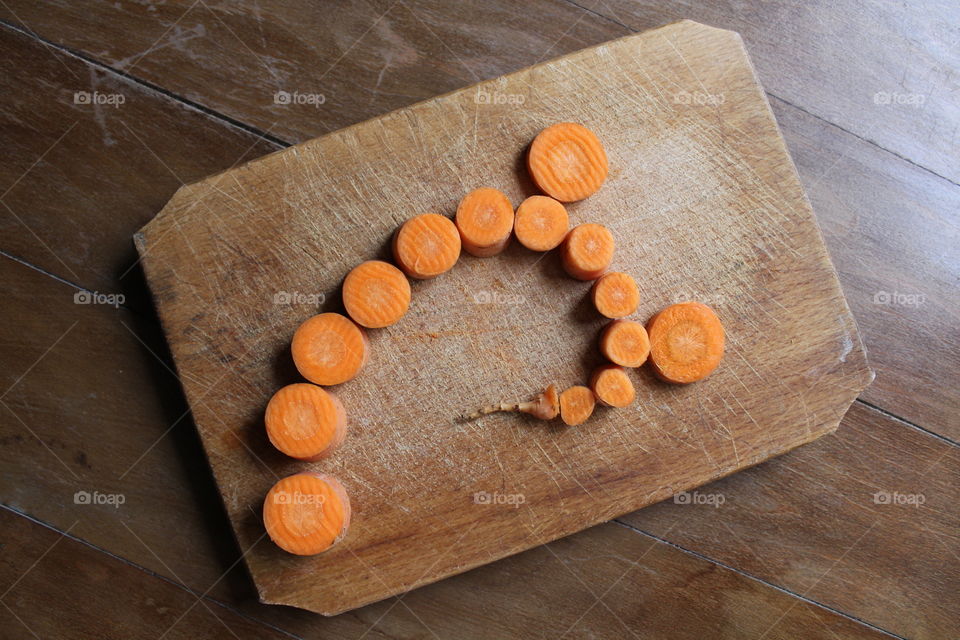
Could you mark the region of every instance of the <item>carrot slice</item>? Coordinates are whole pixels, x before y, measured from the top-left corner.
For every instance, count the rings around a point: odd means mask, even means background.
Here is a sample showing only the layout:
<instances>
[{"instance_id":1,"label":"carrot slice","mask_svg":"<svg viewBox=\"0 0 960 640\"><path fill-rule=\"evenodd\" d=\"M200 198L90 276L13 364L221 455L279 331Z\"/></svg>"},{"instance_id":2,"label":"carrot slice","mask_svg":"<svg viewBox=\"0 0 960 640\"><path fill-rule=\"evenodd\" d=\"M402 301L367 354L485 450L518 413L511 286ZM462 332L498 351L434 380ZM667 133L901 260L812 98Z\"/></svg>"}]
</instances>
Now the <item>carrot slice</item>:
<instances>
[{"instance_id":1,"label":"carrot slice","mask_svg":"<svg viewBox=\"0 0 960 640\"><path fill-rule=\"evenodd\" d=\"M610 323L603 331L600 341L600 350L605 357L615 364L626 367L638 367L646 361L650 351L650 344L647 332L642 325L634 321L618 319Z\"/></svg>"},{"instance_id":2,"label":"carrot slice","mask_svg":"<svg viewBox=\"0 0 960 640\"><path fill-rule=\"evenodd\" d=\"M547 251L555 248L562 242L569 229L569 216L563 204L552 198L546 196L534 195L523 201L517 209L514 227L514 231L518 240L524 247L536 251Z\"/></svg>"},{"instance_id":3,"label":"carrot slice","mask_svg":"<svg viewBox=\"0 0 960 640\"><path fill-rule=\"evenodd\" d=\"M587 223L576 226L567 234L562 247L562 260L564 268L570 276L580 280L593 280L601 276L606 270L612 260L615 247L615 242L612 233L604 226L593 223Z\"/></svg>"},{"instance_id":4,"label":"carrot slice","mask_svg":"<svg viewBox=\"0 0 960 640\"><path fill-rule=\"evenodd\" d=\"M433 278L451 269L458 260L461 249L461 240L457 228L449 218L433 213L426 213L407 220L396 232L393 239L393 252L396 262L405 273L412 278L423 279Z\"/></svg>"},{"instance_id":5,"label":"carrot slice","mask_svg":"<svg viewBox=\"0 0 960 640\"><path fill-rule=\"evenodd\" d=\"M622 366L609 364L598 367L591 376L590 386L599 402L605 405L613 407L626 407L635 400L635 389L629 377Z\"/></svg>"},{"instance_id":6,"label":"carrot slice","mask_svg":"<svg viewBox=\"0 0 960 640\"><path fill-rule=\"evenodd\" d=\"M467 194L460 202L455 217L455 221L461 237L463 249L472 255L479 257L489 257L499 253L507 246L514 223L514 209L508 198L501 192L492 188L479 188Z\"/></svg>"},{"instance_id":7,"label":"carrot slice","mask_svg":"<svg viewBox=\"0 0 960 640\"><path fill-rule=\"evenodd\" d=\"M651 361L655 372L661 379L671 382L684 384L700 380L710 375L720 363L724 352L725 334L722 324L714 311L706 305L692 301L671 305L655 315L648 323L651 351Z\"/></svg>"},{"instance_id":8,"label":"carrot slice","mask_svg":"<svg viewBox=\"0 0 960 640\"><path fill-rule=\"evenodd\" d=\"M553 125L540 132L532 143L527 157L528 170L537 186L548 195L562 202L572 202L584 199L597 191L606 179L608 172L608 159L602 144L594 133L580 124L566 122Z\"/></svg>"},{"instance_id":9,"label":"carrot slice","mask_svg":"<svg viewBox=\"0 0 960 640\"><path fill-rule=\"evenodd\" d=\"M338 313L322 313L309 318L298 328L292 339L291 350L294 362L299 372L309 381L319 385L336 385L354 378L368 359L368 343L364 331L348 318Z\"/></svg>"},{"instance_id":10,"label":"carrot slice","mask_svg":"<svg viewBox=\"0 0 960 640\"><path fill-rule=\"evenodd\" d=\"M318 386L307 383L297 383L283 387L274 394L267 406L265 414L265 425L270 442L284 454L301 460L314 461L324 457L341 444L346 434L346 415L343 405L335 395Z\"/></svg>"},{"instance_id":11,"label":"carrot slice","mask_svg":"<svg viewBox=\"0 0 960 640\"><path fill-rule=\"evenodd\" d=\"M635 312L639 303L639 290L635 280L628 274L620 272L611 272L605 274L596 280L592 288L591 294L594 305L600 314L608 318L615 319L627 316Z\"/></svg>"},{"instance_id":12,"label":"carrot slice","mask_svg":"<svg viewBox=\"0 0 960 640\"><path fill-rule=\"evenodd\" d=\"M312 473L300 473L280 480L269 491L264 502L263 517L268 535L279 547L290 553L298 555L314 555L324 551L341 540L345 536L349 526L351 510L348 496L340 482L332 476Z\"/></svg>"},{"instance_id":13,"label":"carrot slice","mask_svg":"<svg viewBox=\"0 0 960 640\"><path fill-rule=\"evenodd\" d=\"M559 399L561 420L568 425L575 426L583 423L591 416L595 406L595 397L593 391L588 387L577 385L568 388L560 394Z\"/></svg>"},{"instance_id":14,"label":"carrot slice","mask_svg":"<svg viewBox=\"0 0 960 640\"><path fill-rule=\"evenodd\" d=\"M380 328L389 326L397 322L406 312L409 306L411 295L410 285L405 275L393 265L382 261L373 260L364 262L354 268L347 276L343 285L343 301L347 312L356 323L367 328Z\"/></svg>"}]
</instances>

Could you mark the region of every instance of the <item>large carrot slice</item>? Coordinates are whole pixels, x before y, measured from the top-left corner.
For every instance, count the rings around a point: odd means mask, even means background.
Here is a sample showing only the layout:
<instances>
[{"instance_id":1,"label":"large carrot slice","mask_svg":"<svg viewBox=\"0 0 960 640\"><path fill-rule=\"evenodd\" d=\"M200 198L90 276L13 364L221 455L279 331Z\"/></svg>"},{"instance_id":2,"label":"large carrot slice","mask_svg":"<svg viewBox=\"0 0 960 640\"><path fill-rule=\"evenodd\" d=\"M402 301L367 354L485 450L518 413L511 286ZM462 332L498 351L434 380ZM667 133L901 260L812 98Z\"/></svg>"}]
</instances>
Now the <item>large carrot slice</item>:
<instances>
[{"instance_id":1,"label":"large carrot slice","mask_svg":"<svg viewBox=\"0 0 960 640\"><path fill-rule=\"evenodd\" d=\"M507 196L494 188L479 188L467 194L460 202L455 217L455 222L460 234L464 251L478 257L489 257L499 253L507 246L514 223L514 210Z\"/></svg>"},{"instance_id":2,"label":"large carrot slice","mask_svg":"<svg viewBox=\"0 0 960 640\"><path fill-rule=\"evenodd\" d=\"M393 254L398 265L408 276L418 279L432 278L445 272L452 268L458 260L461 249L461 240L457 228L450 219L435 213L426 213L407 220L396 232L393 239Z\"/></svg>"},{"instance_id":3,"label":"large carrot slice","mask_svg":"<svg viewBox=\"0 0 960 640\"><path fill-rule=\"evenodd\" d=\"M608 160L603 146L594 133L580 124L566 122L553 125L540 132L531 144L527 159L528 169L536 185L548 195L562 202L571 202L581 200L595 193L606 179L608 172Z\"/></svg>"},{"instance_id":4,"label":"large carrot slice","mask_svg":"<svg viewBox=\"0 0 960 640\"><path fill-rule=\"evenodd\" d=\"M370 328L380 328L389 326L397 322L407 311L411 296L410 285L405 275L393 265L382 261L373 260L364 262L354 268L347 276L343 285L343 300L346 310L352 319L359 325Z\"/></svg>"},{"instance_id":5,"label":"large carrot slice","mask_svg":"<svg viewBox=\"0 0 960 640\"><path fill-rule=\"evenodd\" d=\"M264 503L263 514L266 530L271 539L284 550L297 555L314 555L326 550L345 536L349 525L351 511L348 496L340 482L331 476L311 473L300 473L280 480L269 490Z\"/></svg>"},{"instance_id":6,"label":"large carrot slice","mask_svg":"<svg viewBox=\"0 0 960 640\"><path fill-rule=\"evenodd\" d=\"M307 319L295 332L291 345L291 350L294 362L299 372L309 381L321 385L336 385L354 378L368 359L368 344L364 331L348 318L336 313L322 313Z\"/></svg>"},{"instance_id":7,"label":"large carrot slice","mask_svg":"<svg viewBox=\"0 0 960 640\"><path fill-rule=\"evenodd\" d=\"M611 364L598 367L591 376L590 386L599 402L605 405L613 407L626 407L635 400L635 388L622 366Z\"/></svg>"},{"instance_id":8,"label":"large carrot slice","mask_svg":"<svg viewBox=\"0 0 960 640\"><path fill-rule=\"evenodd\" d=\"M706 305L692 301L672 305L662 310L651 319L648 324L653 369L658 376L666 381L683 384L698 381L710 375L721 362L725 345L725 334L722 324L714 311Z\"/></svg>"},{"instance_id":9,"label":"large carrot slice","mask_svg":"<svg viewBox=\"0 0 960 640\"><path fill-rule=\"evenodd\" d=\"M615 364L626 367L638 367L646 361L650 351L650 344L647 332L642 325L634 321L618 319L613 321L606 327L601 335L600 344L600 350L605 357Z\"/></svg>"},{"instance_id":10,"label":"large carrot slice","mask_svg":"<svg viewBox=\"0 0 960 640\"><path fill-rule=\"evenodd\" d=\"M612 233L604 226L593 223L585 223L577 226L568 233L562 246L561 255L564 268L570 276L580 280L593 280L599 277L605 272L613 258L615 243Z\"/></svg>"},{"instance_id":11,"label":"large carrot slice","mask_svg":"<svg viewBox=\"0 0 960 640\"><path fill-rule=\"evenodd\" d=\"M591 294L595 308L604 316L612 319L623 318L635 312L638 306L640 297L637 283L630 275L620 272L609 272L597 279L592 287Z\"/></svg>"},{"instance_id":12,"label":"large carrot slice","mask_svg":"<svg viewBox=\"0 0 960 640\"><path fill-rule=\"evenodd\" d=\"M561 420L568 425L575 426L583 423L591 416L595 407L595 397L593 391L588 387L576 385L568 388L560 394L559 399Z\"/></svg>"},{"instance_id":13,"label":"large carrot slice","mask_svg":"<svg viewBox=\"0 0 960 640\"><path fill-rule=\"evenodd\" d=\"M569 216L563 204L552 198L545 196L534 195L523 201L517 209L514 226L514 232L519 242L527 248L536 251L547 251L559 246L568 232L569 226Z\"/></svg>"},{"instance_id":14,"label":"large carrot slice","mask_svg":"<svg viewBox=\"0 0 960 640\"><path fill-rule=\"evenodd\" d=\"M278 450L291 457L309 461L315 461L327 455L341 444L346 434L346 415L343 405L335 395L316 385L305 383L296 383L284 387L277 391L268 403L265 414L265 423L268 436L271 442Z\"/></svg>"}]
</instances>

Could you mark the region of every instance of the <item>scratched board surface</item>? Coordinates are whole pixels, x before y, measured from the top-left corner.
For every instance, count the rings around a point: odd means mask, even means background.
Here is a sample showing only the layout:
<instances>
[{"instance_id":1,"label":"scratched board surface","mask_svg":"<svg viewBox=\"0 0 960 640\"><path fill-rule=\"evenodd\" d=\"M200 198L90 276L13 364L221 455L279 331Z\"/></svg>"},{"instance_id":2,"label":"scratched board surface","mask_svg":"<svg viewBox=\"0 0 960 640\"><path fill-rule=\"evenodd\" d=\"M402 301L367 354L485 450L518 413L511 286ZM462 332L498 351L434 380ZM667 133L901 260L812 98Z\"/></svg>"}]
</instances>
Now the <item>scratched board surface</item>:
<instances>
[{"instance_id":1,"label":"scratched board surface","mask_svg":"<svg viewBox=\"0 0 960 640\"><path fill-rule=\"evenodd\" d=\"M183 188L135 238L191 407L232 524L262 599L333 615L561 537L770 458L834 430L850 403L873 377L815 220L739 36L731 32L683 22L605 44L437 98L307 142ZM471 423L456 422L457 414L496 401L526 398L545 386L583 383L598 360L596 340L603 323L588 303L589 284L565 278L555 253L534 254L515 244L494 259L462 258L454 270L432 281L414 282L411 309L398 325L370 332L372 359L359 377L335 389L349 412L349 435L335 455L318 463L300 463L271 450L262 426L263 408L277 387L299 380L289 358L289 340L299 323L319 310L338 310L341 279L360 260L388 256L390 233L409 216L430 211L452 214L459 198L470 189L488 185L503 190L515 204L534 192L523 167L524 149L540 129L559 121L580 121L597 133L609 155L611 175L597 195L569 207L573 223L595 221L610 227L618 243L613 268L634 274L642 289L639 321L671 303L695 298L714 306L728 330L728 351L718 371L706 381L685 387L661 384L644 368L632 372L638 400L626 410L599 409L589 422L574 429L502 413ZM278 477L309 469L336 475L349 491L354 517L347 537L329 552L308 558L286 555L265 538L260 512L264 495Z\"/></svg>"}]
</instances>

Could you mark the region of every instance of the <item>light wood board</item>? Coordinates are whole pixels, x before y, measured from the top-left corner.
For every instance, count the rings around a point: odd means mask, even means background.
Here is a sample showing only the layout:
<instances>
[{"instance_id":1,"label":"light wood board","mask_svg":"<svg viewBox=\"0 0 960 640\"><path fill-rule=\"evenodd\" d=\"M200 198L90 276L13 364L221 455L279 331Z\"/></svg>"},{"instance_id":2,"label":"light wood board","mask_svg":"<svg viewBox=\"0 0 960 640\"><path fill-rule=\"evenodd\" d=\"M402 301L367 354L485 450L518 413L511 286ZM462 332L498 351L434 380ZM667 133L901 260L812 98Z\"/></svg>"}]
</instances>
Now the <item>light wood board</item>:
<instances>
[{"instance_id":1,"label":"light wood board","mask_svg":"<svg viewBox=\"0 0 960 640\"><path fill-rule=\"evenodd\" d=\"M806 198L738 35L686 21L609 43L427 101L293 147L185 187L135 238L190 405L239 542L262 599L333 615L561 537L767 459L834 430L850 403L872 378L859 337ZM516 203L534 192L523 169L524 148L541 128L565 119L582 122L598 134L610 156L611 176L595 197L569 207L573 223L593 221L607 225L618 240L614 268L635 274L642 286L641 321L671 302L694 298L714 306L728 330L728 351L718 371L707 381L682 388L656 382L645 368L634 372L639 400L628 410L602 410L580 428L566 428L503 414L465 425L454 421L459 412L495 401L526 397L552 381L561 386L583 382L597 359L595 341L603 323L589 307L586 284L564 277L555 254L534 254L514 245L495 259L463 258L453 271L436 280L414 283L410 313L394 327L371 332L373 358L360 377L337 388L350 416L350 434L334 457L318 463L297 463L272 450L262 430L262 409L277 387L298 380L287 352L292 331L319 306L277 303L277 299L323 297L322 311L339 309L339 285L348 270L363 259L386 258L391 232L406 218L425 211L452 213L460 196L479 185L500 188ZM347 539L329 552L309 559L286 555L265 538L260 513L263 496L277 478L309 468L339 476L351 495L353 522ZM503 496L512 504L478 504L476 494Z\"/></svg>"}]
</instances>

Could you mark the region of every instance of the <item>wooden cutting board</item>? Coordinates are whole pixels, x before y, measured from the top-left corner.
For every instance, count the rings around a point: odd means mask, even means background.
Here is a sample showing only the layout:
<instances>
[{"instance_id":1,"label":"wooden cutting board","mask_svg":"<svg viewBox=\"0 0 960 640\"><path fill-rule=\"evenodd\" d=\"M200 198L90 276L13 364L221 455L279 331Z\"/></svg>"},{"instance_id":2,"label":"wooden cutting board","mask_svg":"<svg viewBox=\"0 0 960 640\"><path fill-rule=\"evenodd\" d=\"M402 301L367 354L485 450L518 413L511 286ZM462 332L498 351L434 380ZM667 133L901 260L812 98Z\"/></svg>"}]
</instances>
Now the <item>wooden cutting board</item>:
<instances>
[{"instance_id":1,"label":"wooden cutting board","mask_svg":"<svg viewBox=\"0 0 960 640\"><path fill-rule=\"evenodd\" d=\"M738 34L682 21L595 47L400 110L253 161L182 189L135 238L185 390L233 527L262 600L335 615L575 532L783 453L835 429L848 406L872 378L859 336L791 160ZM414 282L411 309L401 323L371 333L372 359L358 378L335 389L349 412L350 434L332 459L310 464L287 459L269 446L262 424L263 408L277 387L299 380L289 357L289 340L299 323L319 310L339 310L339 285L350 268L364 259L388 258L389 236L403 220L427 210L452 214L461 195L481 185L502 189L515 204L534 192L524 169L524 149L540 129L559 121L579 121L595 131L606 147L612 172L597 195L569 207L573 223L593 221L609 226L618 241L613 268L634 274L642 286L641 321L670 303L694 298L714 306L728 330L728 351L718 371L706 381L685 387L660 384L645 367L632 373L639 399L628 409L602 409L577 429L501 413L467 425L456 422L458 413L496 401L527 397L552 382L562 387L584 381L594 363L600 320L586 297L590 285L564 277L556 255L530 253L515 244L495 259L462 258L454 270L433 281ZM260 513L265 493L278 478L310 468L340 477L352 497L353 523L345 540L325 554L308 558L287 555L266 539Z\"/></svg>"}]
</instances>

